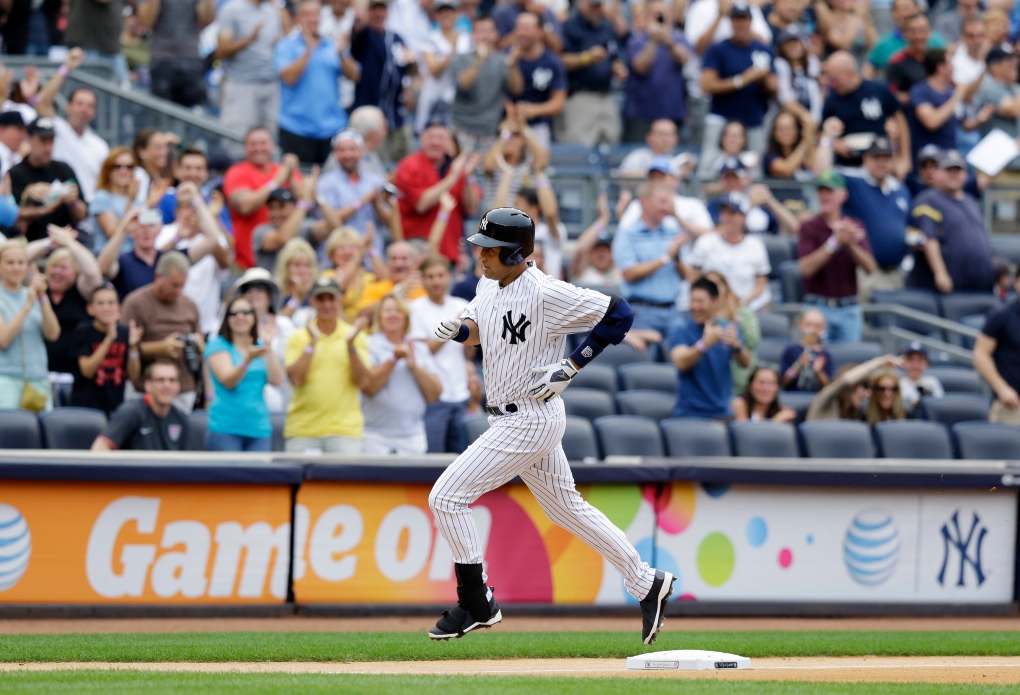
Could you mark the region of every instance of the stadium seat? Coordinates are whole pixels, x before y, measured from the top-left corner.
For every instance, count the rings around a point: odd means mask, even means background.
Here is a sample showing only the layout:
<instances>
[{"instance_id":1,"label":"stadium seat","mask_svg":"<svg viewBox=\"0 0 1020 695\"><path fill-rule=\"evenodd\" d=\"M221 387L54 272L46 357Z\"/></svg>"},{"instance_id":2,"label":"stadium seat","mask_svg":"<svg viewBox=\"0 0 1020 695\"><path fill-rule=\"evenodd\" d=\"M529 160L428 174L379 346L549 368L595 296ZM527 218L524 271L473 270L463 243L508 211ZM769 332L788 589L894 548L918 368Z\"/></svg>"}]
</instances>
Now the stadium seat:
<instances>
[{"instance_id":1,"label":"stadium seat","mask_svg":"<svg viewBox=\"0 0 1020 695\"><path fill-rule=\"evenodd\" d=\"M625 364L649 362L654 362L658 360L659 351L657 346L650 346L647 350L639 351L635 349L625 342L618 345L611 345L606 348L598 358L600 364L608 365L616 369Z\"/></svg>"},{"instance_id":2,"label":"stadium seat","mask_svg":"<svg viewBox=\"0 0 1020 695\"><path fill-rule=\"evenodd\" d=\"M623 365L618 370L619 377L622 390L650 389L675 394L678 382L678 371L674 365L661 363L640 363Z\"/></svg>"},{"instance_id":3,"label":"stadium seat","mask_svg":"<svg viewBox=\"0 0 1020 695\"><path fill-rule=\"evenodd\" d=\"M918 420L901 420L878 423L874 430L880 455L886 458L911 459L953 459L953 452L948 428L942 423Z\"/></svg>"},{"instance_id":4,"label":"stadium seat","mask_svg":"<svg viewBox=\"0 0 1020 695\"><path fill-rule=\"evenodd\" d=\"M634 415L651 418L657 422L670 417L676 404L676 395L654 390L639 389L635 390L622 391L616 394L616 401L619 412L625 415Z\"/></svg>"},{"instance_id":5,"label":"stadium seat","mask_svg":"<svg viewBox=\"0 0 1020 695\"><path fill-rule=\"evenodd\" d=\"M757 314L761 331L762 338L774 339L778 340L787 341L790 339L790 320L786 315L766 312Z\"/></svg>"},{"instance_id":6,"label":"stadium seat","mask_svg":"<svg viewBox=\"0 0 1020 695\"><path fill-rule=\"evenodd\" d=\"M611 415L595 419L594 424L600 447L604 457L615 456L638 456L661 457L665 455L659 424L649 418L627 415Z\"/></svg>"},{"instance_id":7,"label":"stadium seat","mask_svg":"<svg viewBox=\"0 0 1020 695\"><path fill-rule=\"evenodd\" d=\"M877 304L897 304L917 311L935 316L941 315L938 300L935 293L923 290L913 289L890 291L874 291L871 296L871 302ZM915 321L888 315L876 314L871 324L877 328L894 326L923 335L935 337L941 337L941 330Z\"/></svg>"},{"instance_id":8,"label":"stadium seat","mask_svg":"<svg viewBox=\"0 0 1020 695\"><path fill-rule=\"evenodd\" d=\"M959 457L963 459L1000 460L1020 460L1020 428L1002 423L974 422L964 422L953 425L952 431L958 446Z\"/></svg>"},{"instance_id":9,"label":"stadium seat","mask_svg":"<svg viewBox=\"0 0 1020 695\"><path fill-rule=\"evenodd\" d=\"M107 418L102 411L89 408L67 407L41 413L39 417L45 449L54 449L88 450L96 438L106 426Z\"/></svg>"},{"instance_id":10,"label":"stadium seat","mask_svg":"<svg viewBox=\"0 0 1020 695\"><path fill-rule=\"evenodd\" d=\"M271 413L270 418L273 430L272 436L271 449L274 452L283 452L285 449L285 443L283 434L286 417L286 413Z\"/></svg>"},{"instance_id":11,"label":"stadium seat","mask_svg":"<svg viewBox=\"0 0 1020 695\"><path fill-rule=\"evenodd\" d=\"M817 394L814 392L792 391L784 391L779 394L780 405L791 408L797 412L797 423L803 422L811 404Z\"/></svg>"},{"instance_id":12,"label":"stadium seat","mask_svg":"<svg viewBox=\"0 0 1020 695\"><path fill-rule=\"evenodd\" d=\"M472 443L489 428L488 420L488 416L484 414L480 415L477 414L465 417L464 422L466 442L469 446Z\"/></svg>"},{"instance_id":13,"label":"stadium seat","mask_svg":"<svg viewBox=\"0 0 1020 695\"><path fill-rule=\"evenodd\" d=\"M806 456L811 458L856 459L869 459L875 456L874 445L869 426L865 423L846 420L819 420L798 425L803 442Z\"/></svg>"},{"instance_id":14,"label":"stadium seat","mask_svg":"<svg viewBox=\"0 0 1020 695\"><path fill-rule=\"evenodd\" d=\"M881 344L872 342L843 342L825 346L834 361L834 371L838 371L843 366L847 364L860 364L879 356L883 354Z\"/></svg>"},{"instance_id":15,"label":"stadium seat","mask_svg":"<svg viewBox=\"0 0 1020 695\"><path fill-rule=\"evenodd\" d=\"M206 451L205 442L208 418L208 414L206 410L196 410L188 415L188 436L184 447L188 451Z\"/></svg>"},{"instance_id":16,"label":"stadium seat","mask_svg":"<svg viewBox=\"0 0 1020 695\"><path fill-rule=\"evenodd\" d=\"M940 297L941 309L942 316L948 320L960 322L966 317L976 315L985 315L1000 305L1000 300L991 293L967 292L956 292Z\"/></svg>"},{"instance_id":17,"label":"stadium seat","mask_svg":"<svg viewBox=\"0 0 1020 695\"><path fill-rule=\"evenodd\" d=\"M757 422L743 421L730 424L730 432L733 439L733 449L736 457L798 458L800 454L794 425L772 422Z\"/></svg>"},{"instance_id":18,"label":"stadium seat","mask_svg":"<svg viewBox=\"0 0 1020 695\"><path fill-rule=\"evenodd\" d=\"M731 457L730 439L726 425L718 421L696 418L672 418L660 423L669 456L678 458L693 457Z\"/></svg>"},{"instance_id":19,"label":"stadium seat","mask_svg":"<svg viewBox=\"0 0 1020 695\"><path fill-rule=\"evenodd\" d=\"M622 291L619 285L610 285L590 284L588 285L577 285L587 289L591 289L606 295L618 294Z\"/></svg>"},{"instance_id":20,"label":"stadium seat","mask_svg":"<svg viewBox=\"0 0 1020 695\"><path fill-rule=\"evenodd\" d=\"M796 256L795 249L796 239L777 234L759 234L758 237L763 243L766 249L771 269L770 274L770 278L780 278L780 269L784 263L791 261L796 262Z\"/></svg>"},{"instance_id":21,"label":"stadium seat","mask_svg":"<svg viewBox=\"0 0 1020 695\"><path fill-rule=\"evenodd\" d=\"M781 361L782 356L786 348L790 343L789 339L783 340L763 337L756 349L756 353L759 364L766 364L778 367Z\"/></svg>"},{"instance_id":22,"label":"stadium seat","mask_svg":"<svg viewBox=\"0 0 1020 695\"><path fill-rule=\"evenodd\" d=\"M617 390L617 372L612 366L593 362L585 367L572 379L570 388L586 388L603 391L614 395Z\"/></svg>"},{"instance_id":23,"label":"stadium seat","mask_svg":"<svg viewBox=\"0 0 1020 695\"><path fill-rule=\"evenodd\" d=\"M779 278L782 283L783 292L782 301L786 303L800 303L803 297L802 280L801 272L799 264L797 260L793 260L782 263L779 269Z\"/></svg>"},{"instance_id":24,"label":"stadium seat","mask_svg":"<svg viewBox=\"0 0 1020 695\"><path fill-rule=\"evenodd\" d=\"M990 236L990 241L993 255L1005 258L1015 265L1020 263L1020 235L1014 234L994 234Z\"/></svg>"},{"instance_id":25,"label":"stadium seat","mask_svg":"<svg viewBox=\"0 0 1020 695\"><path fill-rule=\"evenodd\" d=\"M0 449L37 449L42 448L38 415L33 411L21 409L0 410Z\"/></svg>"},{"instance_id":26,"label":"stadium seat","mask_svg":"<svg viewBox=\"0 0 1020 695\"><path fill-rule=\"evenodd\" d=\"M935 366L926 370L926 374L938 378L946 393L970 393L982 395L989 395L989 389L976 370L962 367L944 366Z\"/></svg>"},{"instance_id":27,"label":"stadium seat","mask_svg":"<svg viewBox=\"0 0 1020 695\"><path fill-rule=\"evenodd\" d=\"M990 405L990 399L984 395L965 393L953 393L939 398L930 396L922 398L920 404L920 411L925 419L942 423L950 427L961 422L982 421L987 421Z\"/></svg>"},{"instance_id":28,"label":"stadium seat","mask_svg":"<svg viewBox=\"0 0 1020 695\"><path fill-rule=\"evenodd\" d=\"M552 145L549 150L550 156L549 167L555 169L558 174L564 175L572 173L582 173L588 175L595 175L602 172L603 163L600 153L596 150L586 145L574 144L562 144L558 143Z\"/></svg>"},{"instance_id":29,"label":"stadium seat","mask_svg":"<svg viewBox=\"0 0 1020 695\"><path fill-rule=\"evenodd\" d=\"M599 459L598 443L593 425L588 419L567 415L565 432L562 443L568 461L580 461L584 462Z\"/></svg>"},{"instance_id":30,"label":"stadium seat","mask_svg":"<svg viewBox=\"0 0 1020 695\"><path fill-rule=\"evenodd\" d=\"M565 411L568 416L582 417L591 420L601 417L616 414L615 404L612 395L604 391L584 388L568 388L559 396L564 400Z\"/></svg>"}]
</instances>

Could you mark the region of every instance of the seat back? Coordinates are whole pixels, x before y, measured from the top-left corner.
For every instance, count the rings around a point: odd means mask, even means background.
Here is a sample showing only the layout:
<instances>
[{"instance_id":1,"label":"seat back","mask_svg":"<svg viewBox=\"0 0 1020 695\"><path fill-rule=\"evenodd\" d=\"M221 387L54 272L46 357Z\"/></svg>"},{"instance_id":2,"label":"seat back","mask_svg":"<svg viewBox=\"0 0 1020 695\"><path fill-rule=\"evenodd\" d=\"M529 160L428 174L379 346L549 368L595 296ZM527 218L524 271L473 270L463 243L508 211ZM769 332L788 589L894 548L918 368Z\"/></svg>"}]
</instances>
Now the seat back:
<instances>
[{"instance_id":1,"label":"seat back","mask_svg":"<svg viewBox=\"0 0 1020 695\"><path fill-rule=\"evenodd\" d=\"M976 370L964 367L944 366L935 366L927 369L926 374L933 376L939 380L946 393L969 393L981 395L987 395L989 391L987 386Z\"/></svg>"},{"instance_id":2,"label":"seat back","mask_svg":"<svg viewBox=\"0 0 1020 695\"><path fill-rule=\"evenodd\" d=\"M283 452L285 449L285 441L283 436L286 419L286 413L271 413L270 418L272 429L271 450L274 452Z\"/></svg>"},{"instance_id":3,"label":"seat back","mask_svg":"<svg viewBox=\"0 0 1020 695\"><path fill-rule=\"evenodd\" d=\"M571 381L571 388L586 388L603 391L614 395L617 390L617 372L612 366L594 362L584 367Z\"/></svg>"},{"instance_id":4,"label":"seat back","mask_svg":"<svg viewBox=\"0 0 1020 695\"><path fill-rule=\"evenodd\" d=\"M796 433L792 425L774 422L757 422L743 421L730 424L734 454L739 457L796 458L800 456Z\"/></svg>"},{"instance_id":5,"label":"seat back","mask_svg":"<svg viewBox=\"0 0 1020 695\"><path fill-rule=\"evenodd\" d=\"M847 364L860 364L879 356L883 354L881 344L873 342L846 342L842 343L835 343L825 347L831 356L834 364L834 371L838 371L843 366Z\"/></svg>"},{"instance_id":6,"label":"seat back","mask_svg":"<svg viewBox=\"0 0 1020 695\"><path fill-rule=\"evenodd\" d=\"M618 371L622 390L658 390L675 395L678 382L678 371L674 365L663 363L640 363L622 365Z\"/></svg>"},{"instance_id":7,"label":"seat back","mask_svg":"<svg viewBox=\"0 0 1020 695\"><path fill-rule=\"evenodd\" d=\"M759 364L772 365L777 368L780 365L783 353L790 342L788 339L784 340L768 338L763 338L757 346L756 353Z\"/></svg>"},{"instance_id":8,"label":"seat back","mask_svg":"<svg viewBox=\"0 0 1020 695\"><path fill-rule=\"evenodd\" d=\"M974 422L964 422L953 425L952 431L958 445L959 457L963 459L998 460L1020 460L1020 428L1002 423Z\"/></svg>"},{"instance_id":9,"label":"seat back","mask_svg":"<svg viewBox=\"0 0 1020 695\"><path fill-rule=\"evenodd\" d=\"M871 302L878 304L896 304L935 316L940 316L940 308L936 294L927 290L909 289L904 290L874 291L871 296ZM885 315L876 315L872 323L877 327L888 327L895 326L924 335L938 337L942 335L939 329L908 319Z\"/></svg>"},{"instance_id":10,"label":"seat back","mask_svg":"<svg viewBox=\"0 0 1020 695\"><path fill-rule=\"evenodd\" d=\"M590 420L583 418L571 416L567 416L565 432L562 442L563 448L568 461L592 462L599 459L598 443L594 428Z\"/></svg>"},{"instance_id":11,"label":"seat back","mask_svg":"<svg viewBox=\"0 0 1020 695\"><path fill-rule=\"evenodd\" d=\"M206 410L198 410L190 413L188 417L188 435L185 444L185 449L189 451L205 451L205 441L208 422L208 414Z\"/></svg>"},{"instance_id":12,"label":"seat back","mask_svg":"<svg viewBox=\"0 0 1020 695\"><path fill-rule=\"evenodd\" d=\"M790 320L786 315L766 312L757 314L759 322L762 338L776 339L784 342L790 340Z\"/></svg>"},{"instance_id":13,"label":"seat back","mask_svg":"<svg viewBox=\"0 0 1020 695\"><path fill-rule=\"evenodd\" d=\"M779 398L780 404L784 407L789 407L797 412L797 418L795 422L799 423L804 421L808 410L817 393L813 392L795 391L784 391L779 394Z\"/></svg>"},{"instance_id":14,"label":"seat back","mask_svg":"<svg viewBox=\"0 0 1020 695\"><path fill-rule=\"evenodd\" d=\"M21 409L0 410L0 449L42 449L42 443L38 415L33 411Z\"/></svg>"},{"instance_id":15,"label":"seat back","mask_svg":"<svg viewBox=\"0 0 1020 695\"><path fill-rule=\"evenodd\" d=\"M984 316L1000 305L1001 301L994 294L979 292L954 292L950 294L940 296L940 300L943 317L949 320L960 322L966 317L976 315Z\"/></svg>"},{"instance_id":16,"label":"seat back","mask_svg":"<svg viewBox=\"0 0 1020 695\"><path fill-rule=\"evenodd\" d=\"M561 397L564 402L566 414L585 418L591 420L601 417L616 414L615 401L609 393L592 389L571 387L562 392Z\"/></svg>"},{"instance_id":17,"label":"seat back","mask_svg":"<svg viewBox=\"0 0 1020 695\"><path fill-rule=\"evenodd\" d=\"M836 458L869 459L875 457L874 444L870 429L866 423L847 420L820 420L799 424L799 430L803 441L806 456L813 458Z\"/></svg>"},{"instance_id":18,"label":"seat back","mask_svg":"<svg viewBox=\"0 0 1020 695\"><path fill-rule=\"evenodd\" d=\"M796 262L795 244L795 240L782 235L764 234L758 236L762 241L765 247L768 257L771 269L770 278L779 278L781 265L791 261Z\"/></svg>"},{"instance_id":19,"label":"seat back","mask_svg":"<svg viewBox=\"0 0 1020 695\"><path fill-rule=\"evenodd\" d=\"M640 456L661 457L665 455L658 423L648 418L628 415L613 415L597 418L594 422L600 448L604 456Z\"/></svg>"},{"instance_id":20,"label":"seat back","mask_svg":"<svg viewBox=\"0 0 1020 695\"><path fill-rule=\"evenodd\" d=\"M928 396L921 399L920 410L925 419L942 423L950 427L961 422L980 421L987 421L990 405L989 398L983 395L967 393L951 393L939 398Z\"/></svg>"},{"instance_id":21,"label":"seat back","mask_svg":"<svg viewBox=\"0 0 1020 695\"><path fill-rule=\"evenodd\" d=\"M948 428L943 424L936 422L916 420L900 420L880 423L876 425L874 430L880 455L886 458L925 459L950 459L954 457Z\"/></svg>"},{"instance_id":22,"label":"seat back","mask_svg":"<svg viewBox=\"0 0 1020 695\"><path fill-rule=\"evenodd\" d=\"M39 417L45 448L54 449L88 450L107 424L107 418L102 411L89 408L67 407L41 413Z\"/></svg>"},{"instance_id":23,"label":"seat back","mask_svg":"<svg viewBox=\"0 0 1020 695\"><path fill-rule=\"evenodd\" d=\"M781 264L779 268L779 279L781 280L783 293L783 301L787 303L800 303L803 298L802 279L801 270L799 264L796 260L790 260Z\"/></svg>"},{"instance_id":24,"label":"seat back","mask_svg":"<svg viewBox=\"0 0 1020 695\"><path fill-rule=\"evenodd\" d=\"M636 363L655 362L658 358L658 346L651 346L646 350L641 351L637 350L626 343L608 346L598 358L600 364L607 365L617 370L623 365Z\"/></svg>"},{"instance_id":25,"label":"seat back","mask_svg":"<svg viewBox=\"0 0 1020 695\"><path fill-rule=\"evenodd\" d=\"M678 458L691 457L728 457L732 455L728 431L726 425L718 421L698 418L671 418L660 423L669 456Z\"/></svg>"},{"instance_id":26,"label":"seat back","mask_svg":"<svg viewBox=\"0 0 1020 695\"><path fill-rule=\"evenodd\" d=\"M650 418L658 422L671 416L676 403L675 395L656 390L641 390L620 391L616 396L616 402L620 413L626 415L636 415Z\"/></svg>"}]
</instances>

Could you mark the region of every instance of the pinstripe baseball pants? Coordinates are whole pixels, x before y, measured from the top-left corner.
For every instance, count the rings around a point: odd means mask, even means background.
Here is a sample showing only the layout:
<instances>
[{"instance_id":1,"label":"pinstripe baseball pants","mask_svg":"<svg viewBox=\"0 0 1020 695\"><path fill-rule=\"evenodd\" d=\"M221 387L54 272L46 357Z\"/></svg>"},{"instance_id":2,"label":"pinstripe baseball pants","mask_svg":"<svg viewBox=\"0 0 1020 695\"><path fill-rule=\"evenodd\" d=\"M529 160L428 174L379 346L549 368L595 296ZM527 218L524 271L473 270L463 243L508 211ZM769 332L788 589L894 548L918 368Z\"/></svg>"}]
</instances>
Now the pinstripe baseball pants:
<instances>
[{"instance_id":1,"label":"pinstripe baseball pants","mask_svg":"<svg viewBox=\"0 0 1020 695\"><path fill-rule=\"evenodd\" d=\"M622 531L613 525L604 514L587 503L576 490L573 477L561 444L566 422L561 402L557 399L547 405L527 400L517 413L489 417L490 428L447 468L434 485L428 501L437 527L450 546L455 562L462 564L483 563L482 552L469 506L482 495L503 485L518 475L525 482L551 521L575 535L610 562L624 578L626 590L638 600L644 599L650 590L655 574L647 563L642 562L638 553Z\"/></svg>"}]
</instances>

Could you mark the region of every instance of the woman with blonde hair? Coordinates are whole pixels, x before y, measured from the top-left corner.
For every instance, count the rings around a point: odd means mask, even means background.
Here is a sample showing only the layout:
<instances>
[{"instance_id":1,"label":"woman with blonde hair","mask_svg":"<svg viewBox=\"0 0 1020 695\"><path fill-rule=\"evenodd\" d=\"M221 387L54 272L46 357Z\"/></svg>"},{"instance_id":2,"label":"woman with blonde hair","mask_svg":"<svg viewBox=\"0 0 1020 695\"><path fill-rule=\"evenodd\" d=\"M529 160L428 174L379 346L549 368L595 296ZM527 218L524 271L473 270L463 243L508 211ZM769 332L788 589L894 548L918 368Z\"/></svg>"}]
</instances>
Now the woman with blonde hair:
<instances>
[{"instance_id":1,"label":"woman with blonde hair","mask_svg":"<svg viewBox=\"0 0 1020 695\"><path fill-rule=\"evenodd\" d=\"M374 313L373 332L367 339L370 357L369 378L362 388L362 407L364 418L363 447L366 454L382 455L391 454L424 454L427 450L427 440L424 420L427 404L437 401L443 389L430 348L424 341L409 341L410 311L404 300L391 292L379 302Z\"/></svg>"},{"instance_id":2,"label":"woman with blonde hair","mask_svg":"<svg viewBox=\"0 0 1020 695\"><path fill-rule=\"evenodd\" d=\"M275 279L283 298L279 314L290 317L296 327L302 327L306 324L311 310L308 303L308 296L315 278L320 274L315 250L307 241L301 238L293 238L284 245L278 254L275 275Z\"/></svg>"},{"instance_id":3,"label":"woman with blonde hair","mask_svg":"<svg viewBox=\"0 0 1020 695\"><path fill-rule=\"evenodd\" d=\"M89 213L92 217L94 230L92 250L97 255L113 235L119 222L133 203L139 186L134 174L136 167L135 159L130 148L122 146L112 149L100 168L95 193L89 204ZM129 252L133 247L133 240L129 237L122 247L121 252Z\"/></svg>"},{"instance_id":4,"label":"woman with blonde hair","mask_svg":"<svg viewBox=\"0 0 1020 695\"><path fill-rule=\"evenodd\" d=\"M746 306L742 306L738 298L723 275L715 270L704 275L719 288L719 317L715 323L721 323L720 318L731 323L736 323L741 335L743 343L751 355L751 361L748 367L742 367L734 356L731 360L731 370L734 394L743 393L749 382L750 376L757 366L756 349L761 340L760 324L756 314Z\"/></svg>"},{"instance_id":5,"label":"woman with blonde hair","mask_svg":"<svg viewBox=\"0 0 1020 695\"><path fill-rule=\"evenodd\" d=\"M871 396L865 411L865 415L868 425L873 426L881 422L906 419L905 409L900 391L900 383L899 376L891 370L883 369L872 374L869 384Z\"/></svg>"},{"instance_id":6,"label":"woman with blonde hair","mask_svg":"<svg viewBox=\"0 0 1020 695\"><path fill-rule=\"evenodd\" d=\"M44 340L56 341L60 334L60 325L46 294L47 283L44 275L36 273L28 286L24 285L29 266L26 244L22 237L3 242L0 246L0 409L26 408L37 412L53 408L48 373L47 351Z\"/></svg>"},{"instance_id":7,"label":"woman with blonde hair","mask_svg":"<svg viewBox=\"0 0 1020 695\"><path fill-rule=\"evenodd\" d=\"M371 243L369 237L363 238L353 227L344 226L333 229L326 241L326 257L335 267L322 273L334 278L343 292L342 305L343 320L351 324L358 314L358 306L367 285L377 279L376 274L364 268L364 249Z\"/></svg>"}]
</instances>

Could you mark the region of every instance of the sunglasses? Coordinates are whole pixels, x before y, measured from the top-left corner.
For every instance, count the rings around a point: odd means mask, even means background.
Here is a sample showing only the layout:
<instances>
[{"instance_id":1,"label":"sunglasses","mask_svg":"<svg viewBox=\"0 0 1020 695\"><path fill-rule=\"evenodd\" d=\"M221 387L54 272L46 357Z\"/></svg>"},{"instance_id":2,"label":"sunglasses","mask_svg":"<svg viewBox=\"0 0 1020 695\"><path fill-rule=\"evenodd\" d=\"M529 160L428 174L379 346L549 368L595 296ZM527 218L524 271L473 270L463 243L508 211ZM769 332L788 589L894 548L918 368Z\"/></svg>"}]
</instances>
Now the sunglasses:
<instances>
[{"instance_id":1,"label":"sunglasses","mask_svg":"<svg viewBox=\"0 0 1020 695\"><path fill-rule=\"evenodd\" d=\"M254 315L254 309L243 309L241 310L232 310L227 313L228 317L232 318L241 315L245 316L249 316Z\"/></svg>"},{"instance_id":2,"label":"sunglasses","mask_svg":"<svg viewBox=\"0 0 1020 695\"><path fill-rule=\"evenodd\" d=\"M127 170L131 170L135 169L135 164L113 164L112 169L116 170L123 169Z\"/></svg>"},{"instance_id":3,"label":"sunglasses","mask_svg":"<svg viewBox=\"0 0 1020 695\"><path fill-rule=\"evenodd\" d=\"M892 392L894 393L900 390L898 386L876 386L874 390L878 392Z\"/></svg>"}]
</instances>

